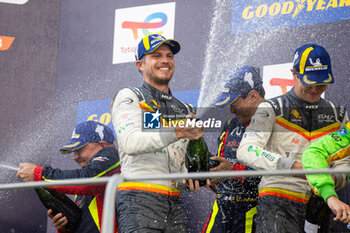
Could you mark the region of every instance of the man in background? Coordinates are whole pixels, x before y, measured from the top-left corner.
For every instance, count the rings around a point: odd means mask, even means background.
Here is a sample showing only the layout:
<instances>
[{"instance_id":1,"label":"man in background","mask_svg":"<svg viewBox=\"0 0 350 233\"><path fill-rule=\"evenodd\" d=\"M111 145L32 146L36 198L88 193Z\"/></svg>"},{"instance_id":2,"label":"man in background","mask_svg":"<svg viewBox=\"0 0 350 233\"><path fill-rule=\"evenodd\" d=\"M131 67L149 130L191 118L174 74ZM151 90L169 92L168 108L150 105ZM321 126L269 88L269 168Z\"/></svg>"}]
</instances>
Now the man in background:
<instances>
[{"instance_id":1,"label":"man in background","mask_svg":"<svg viewBox=\"0 0 350 233\"><path fill-rule=\"evenodd\" d=\"M245 66L229 72L225 75L228 81L225 85L221 95L214 105L217 107L224 107L229 106L231 112L236 116L226 122L218 141L218 150L217 157L211 158L221 163L217 166L209 170L211 171L221 171L226 170L230 171L245 170L250 170L251 168L239 163L236 156L237 150L246 128L249 124L259 104L264 100L265 92L263 87L259 68L250 66ZM211 180L211 188L216 194L216 199L213 208L202 232L223 233L236 233L240 232L251 233L255 232L254 218L256 214L256 209L258 193L258 185L260 181L260 177L244 177L236 179L225 179L220 181Z\"/></svg>"},{"instance_id":2,"label":"man in background","mask_svg":"<svg viewBox=\"0 0 350 233\"><path fill-rule=\"evenodd\" d=\"M108 176L120 172L120 165L118 153L113 143L115 139L113 132L110 128L100 123L93 121L87 121L77 125L74 130L70 142L59 149L62 154L73 153L73 160L80 165L80 169L68 170L63 170L46 166L42 167L29 163L21 163L17 176L26 182L31 181L56 180L80 178L94 178L104 176ZM82 209L82 219L75 233L99 233L101 229L105 185L89 185L87 186L55 186L56 190L63 193L78 195L75 200L76 204ZM69 232L66 227L68 223L67 218L59 213L53 217L51 208L47 214L52 220L54 226L62 233ZM119 232L118 231L115 223L115 232Z\"/></svg>"}]
</instances>

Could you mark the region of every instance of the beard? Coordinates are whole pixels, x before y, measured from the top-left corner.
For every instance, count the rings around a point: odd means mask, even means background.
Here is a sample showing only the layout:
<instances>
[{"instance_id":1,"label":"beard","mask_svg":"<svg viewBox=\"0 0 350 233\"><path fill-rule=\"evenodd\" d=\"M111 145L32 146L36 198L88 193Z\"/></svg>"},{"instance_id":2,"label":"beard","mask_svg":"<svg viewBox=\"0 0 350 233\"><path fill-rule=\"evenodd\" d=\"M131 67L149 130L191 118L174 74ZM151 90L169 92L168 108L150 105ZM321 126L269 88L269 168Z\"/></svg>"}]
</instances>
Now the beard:
<instances>
[{"instance_id":1,"label":"beard","mask_svg":"<svg viewBox=\"0 0 350 233\"><path fill-rule=\"evenodd\" d=\"M149 72L147 72L147 76L149 77L150 81L154 83L154 84L161 85L168 85L172 77L172 76L168 79L164 79L160 78L157 76L153 75Z\"/></svg>"}]
</instances>

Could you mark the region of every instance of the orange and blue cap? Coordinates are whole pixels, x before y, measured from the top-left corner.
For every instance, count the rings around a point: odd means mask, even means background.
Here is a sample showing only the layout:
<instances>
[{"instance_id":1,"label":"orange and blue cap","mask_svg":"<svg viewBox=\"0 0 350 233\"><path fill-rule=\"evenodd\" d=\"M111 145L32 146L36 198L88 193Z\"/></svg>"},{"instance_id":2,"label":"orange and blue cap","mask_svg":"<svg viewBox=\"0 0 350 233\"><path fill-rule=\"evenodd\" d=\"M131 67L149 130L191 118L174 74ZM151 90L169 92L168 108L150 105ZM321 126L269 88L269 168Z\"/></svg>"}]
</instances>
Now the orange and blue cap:
<instances>
[{"instance_id":1,"label":"orange and blue cap","mask_svg":"<svg viewBox=\"0 0 350 233\"><path fill-rule=\"evenodd\" d=\"M158 34L152 34L145 37L139 42L137 50L135 55L136 61L141 60L142 57L146 54L151 53L156 50L159 46L163 44L163 43L169 45L170 48L174 55L180 51L180 47L181 47L179 42L173 39L167 39L164 37Z\"/></svg>"},{"instance_id":2,"label":"orange and blue cap","mask_svg":"<svg viewBox=\"0 0 350 233\"><path fill-rule=\"evenodd\" d=\"M334 78L332 72L331 65L331 61L330 57L325 48L316 44L306 44L296 49L294 55L293 70L297 75L304 86L329 85L334 83Z\"/></svg>"}]
</instances>

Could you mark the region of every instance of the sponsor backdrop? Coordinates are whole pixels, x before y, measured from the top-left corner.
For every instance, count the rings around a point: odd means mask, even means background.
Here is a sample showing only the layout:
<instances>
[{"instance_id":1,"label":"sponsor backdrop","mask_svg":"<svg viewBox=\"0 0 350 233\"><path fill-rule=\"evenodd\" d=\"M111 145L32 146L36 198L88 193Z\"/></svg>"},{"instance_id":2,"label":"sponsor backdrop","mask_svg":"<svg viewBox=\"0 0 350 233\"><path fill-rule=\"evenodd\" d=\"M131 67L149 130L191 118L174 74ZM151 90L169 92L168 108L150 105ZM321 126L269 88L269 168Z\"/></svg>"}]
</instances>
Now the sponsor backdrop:
<instances>
[{"instance_id":1,"label":"sponsor backdrop","mask_svg":"<svg viewBox=\"0 0 350 233\"><path fill-rule=\"evenodd\" d=\"M5 19L0 21L0 54L1 64L6 64L0 72L7 82L2 80L1 91L16 87L23 92L6 92L6 100L2 98L1 105L7 114L1 113L2 133L4 140L2 147L15 145L20 135L22 149L35 138L35 144L45 142L46 147L40 148L36 151L41 157L33 153L26 159L41 165L50 164L55 167L78 168L71 161L71 155L63 156L56 149L68 141L75 124L87 120L95 120L112 127L110 109L110 102L117 91L126 86L142 86L142 78L136 68L134 61L135 46L142 37L151 33L161 33L166 37L173 37L181 43L181 51L175 56L176 70L170 85L173 92L178 98L199 107L208 107L211 100L216 98L223 84L223 75L228 69L243 65L254 65L260 67L268 98L286 93L294 84L290 71L294 50L300 45L313 42L324 46L331 55L334 76L336 83L328 88L325 97L345 106L349 109L348 81L350 53L350 4L349 0L281 1L277 0L223 1L201 0L139 0L119 1L105 0L103 3L91 0L80 1L76 0L63 0L52 3L39 4L40 0L18 1L0 0L1 12L12 12L0 15ZM204 188L200 193L182 192L190 233L201 232L213 204L214 194ZM31 221L26 221L26 211L19 211L13 199L8 198L6 206L12 206L6 216L2 214L0 228L4 226L7 232L12 228L19 232L25 232L12 227L14 222L21 218L22 225L33 225ZM216 149L216 138L220 132L216 131L206 132L205 138L213 154ZM211 109L228 120L231 115L227 109ZM349 203L350 199L345 188L340 193L341 198ZM343 224L337 224L335 232L343 232L347 231ZM42 229L46 224L45 211L41 211L41 225ZM47 227L47 232L56 232L49 221ZM29 131L22 129L22 125L31 125ZM9 158L8 154L5 161L20 162ZM37 128L43 129L36 133L31 133ZM28 196L25 200L36 199ZM16 22L8 25L3 22ZM38 41L35 33L41 36ZM29 86L32 90L27 94Z\"/></svg>"},{"instance_id":2,"label":"sponsor backdrop","mask_svg":"<svg viewBox=\"0 0 350 233\"><path fill-rule=\"evenodd\" d=\"M241 17L232 18L231 24L232 26L232 33L235 34L260 31L264 31L283 28L287 28L325 23L345 20L349 20L349 2L345 0L317 0L313 1L297 0L292 1L274 0L261 1L259 0L248 0L246 1L238 1L233 4L232 9L233 14Z\"/></svg>"}]
</instances>

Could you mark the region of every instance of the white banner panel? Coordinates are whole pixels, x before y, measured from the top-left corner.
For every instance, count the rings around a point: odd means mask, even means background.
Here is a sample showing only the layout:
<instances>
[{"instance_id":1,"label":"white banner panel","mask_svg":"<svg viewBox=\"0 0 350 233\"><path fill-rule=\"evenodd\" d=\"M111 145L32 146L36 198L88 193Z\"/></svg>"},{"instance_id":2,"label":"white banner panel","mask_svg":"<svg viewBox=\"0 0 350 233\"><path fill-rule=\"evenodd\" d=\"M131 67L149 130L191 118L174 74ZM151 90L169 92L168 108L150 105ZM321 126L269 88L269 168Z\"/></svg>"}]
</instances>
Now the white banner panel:
<instances>
[{"instance_id":1,"label":"white banner panel","mask_svg":"<svg viewBox=\"0 0 350 233\"><path fill-rule=\"evenodd\" d=\"M291 70L293 66L293 63L286 63L282 64L268 65L263 67L263 85L266 93L265 98L267 99L278 96L284 94L288 91L294 86L294 82Z\"/></svg>"},{"instance_id":2,"label":"white banner panel","mask_svg":"<svg viewBox=\"0 0 350 233\"><path fill-rule=\"evenodd\" d=\"M30 0L0 0L0 3L4 3L15 4L21 5L26 3Z\"/></svg>"},{"instance_id":3,"label":"white banner panel","mask_svg":"<svg viewBox=\"0 0 350 233\"><path fill-rule=\"evenodd\" d=\"M135 57L134 55L137 44L142 38L150 34L154 34L155 33L160 34L167 38L174 38L175 10L175 2L170 3L158 4L127 8L119 9L115 10L114 44L113 53L113 64L129 62L135 61Z\"/></svg>"}]
</instances>

